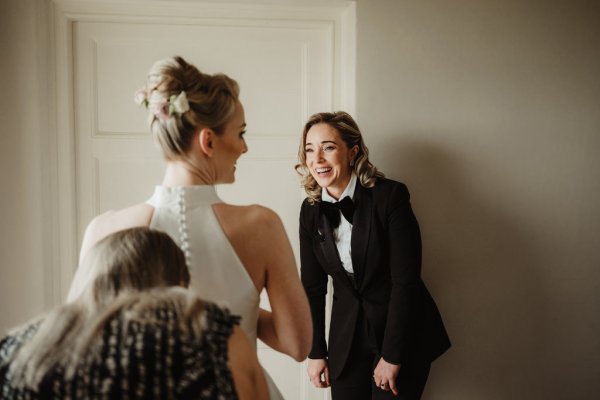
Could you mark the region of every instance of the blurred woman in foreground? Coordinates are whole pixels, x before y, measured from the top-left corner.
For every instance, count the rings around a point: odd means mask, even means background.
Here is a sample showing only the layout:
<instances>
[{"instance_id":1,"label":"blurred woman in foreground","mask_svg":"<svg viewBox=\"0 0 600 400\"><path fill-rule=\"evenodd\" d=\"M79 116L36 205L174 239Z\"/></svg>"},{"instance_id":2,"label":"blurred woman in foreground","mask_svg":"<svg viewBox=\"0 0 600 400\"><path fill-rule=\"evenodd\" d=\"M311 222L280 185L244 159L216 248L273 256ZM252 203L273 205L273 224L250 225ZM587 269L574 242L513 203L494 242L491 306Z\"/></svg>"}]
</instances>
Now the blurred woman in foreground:
<instances>
[{"instance_id":1,"label":"blurred woman in foreground","mask_svg":"<svg viewBox=\"0 0 600 400\"><path fill-rule=\"evenodd\" d=\"M0 341L0 398L5 399L46 399L65 398L110 399L268 399L266 383L255 354L246 337L237 325L238 318L213 304L202 300L186 289L190 279L183 252L166 233L144 228L134 228L111 234L92 247L82 264L96 276L75 300L16 330Z\"/></svg>"}]
</instances>

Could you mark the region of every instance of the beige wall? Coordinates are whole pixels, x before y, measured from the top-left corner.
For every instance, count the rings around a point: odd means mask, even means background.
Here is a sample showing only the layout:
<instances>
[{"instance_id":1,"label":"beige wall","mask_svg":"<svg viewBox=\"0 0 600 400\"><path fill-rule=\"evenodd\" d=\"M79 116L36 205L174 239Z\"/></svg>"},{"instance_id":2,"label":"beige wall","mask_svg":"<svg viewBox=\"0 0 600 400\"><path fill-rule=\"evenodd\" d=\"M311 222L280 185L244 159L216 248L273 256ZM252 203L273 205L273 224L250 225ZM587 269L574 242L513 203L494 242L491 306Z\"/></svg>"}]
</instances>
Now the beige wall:
<instances>
[{"instance_id":1,"label":"beige wall","mask_svg":"<svg viewBox=\"0 0 600 400\"><path fill-rule=\"evenodd\" d=\"M442 1L358 0L357 118L372 152L373 161L391 177L408 183L424 236L424 276L441 309L455 346L434 365L426 394L427 399L586 399L595 397L600 388L596 381L600 373L600 252L598 248L600 189L600 45L600 9L582 1ZM44 275L45 259L52 256L52 239L43 234L53 206L42 197L49 180L46 93L45 69L46 65L42 0L0 1L0 42L2 89L0 99L0 147L2 196L0 202L0 326L3 330L40 312L52 286Z\"/></svg>"},{"instance_id":2,"label":"beige wall","mask_svg":"<svg viewBox=\"0 0 600 400\"><path fill-rule=\"evenodd\" d=\"M578 1L467 0L459 1L426 0L410 1L358 0L357 117L375 161L389 176L408 183L415 208L422 226L424 242L424 276L443 313L454 347L434 365L426 399L590 399L598 396L600 371L600 68L600 2Z\"/></svg>"},{"instance_id":3,"label":"beige wall","mask_svg":"<svg viewBox=\"0 0 600 400\"><path fill-rule=\"evenodd\" d=\"M45 64L45 51L40 45L39 35L43 35L44 23L39 17L42 10L40 1L32 0L11 1L0 0L0 74L1 78L0 103L0 184L2 188L0 199L0 332L43 311L47 293L45 281L43 257L46 239L43 235L44 228L42 216L48 205L42 197L42 190L47 183L44 179L43 161L47 150L42 151L45 127L43 122L46 108L45 87L42 68Z\"/></svg>"}]
</instances>

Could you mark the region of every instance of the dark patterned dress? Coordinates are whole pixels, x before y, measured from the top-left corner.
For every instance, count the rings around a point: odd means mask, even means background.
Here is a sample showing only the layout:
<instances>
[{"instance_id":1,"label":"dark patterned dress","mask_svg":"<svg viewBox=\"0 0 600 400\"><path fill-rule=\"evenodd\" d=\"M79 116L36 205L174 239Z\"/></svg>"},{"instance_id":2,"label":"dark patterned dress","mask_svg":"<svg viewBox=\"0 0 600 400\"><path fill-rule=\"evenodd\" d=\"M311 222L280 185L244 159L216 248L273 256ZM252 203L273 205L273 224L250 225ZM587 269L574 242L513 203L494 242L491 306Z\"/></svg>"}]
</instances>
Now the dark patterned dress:
<instances>
[{"instance_id":1,"label":"dark patterned dress","mask_svg":"<svg viewBox=\"0 0 600 400\"><path fill-rule=\"evenodd\" d=\"M8 360L20 347L35 335L40 323L33 323L0 340L0 398L5 400L18 399L88 399L92 400L129 399L238 399L228 364L228 339L232 333L234 324L239 324L239 318L211 303L206 303L203 319L204 332L199 339L188 329L183 329L175 311L166 304L157 309L153 309L156 319L143 318L144 322L124 318L127 311L118 313L109 319L98 344L99 353L84 357L76 368L73 378L66 380L62 366L54 367L43 379L37 391L15 388L11 383Z\"/></svg>"}]
</instances>

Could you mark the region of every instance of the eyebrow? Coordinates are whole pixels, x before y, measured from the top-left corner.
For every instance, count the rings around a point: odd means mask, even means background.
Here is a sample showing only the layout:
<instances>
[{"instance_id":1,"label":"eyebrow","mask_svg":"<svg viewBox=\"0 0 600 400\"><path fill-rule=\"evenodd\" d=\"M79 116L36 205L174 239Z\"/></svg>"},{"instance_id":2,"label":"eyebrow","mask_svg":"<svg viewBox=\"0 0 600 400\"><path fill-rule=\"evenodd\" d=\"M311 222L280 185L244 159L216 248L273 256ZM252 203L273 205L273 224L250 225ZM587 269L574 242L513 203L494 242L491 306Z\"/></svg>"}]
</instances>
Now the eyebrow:
<instances>
[{"instance_id":1,"label":"eyebrow","mask_svg":"<svg viewBox=\"0 0 600 400\"><path fill-rule=\"evenodd\" d=\"M326 141L322 141L321 144L329 143L336 144L336 145L338 144L334 141L328 140L324 140ZM314 145L310 142L308 142L304 144L306 145L304 146L310 145Z\"/></svg>"}]
</instances>

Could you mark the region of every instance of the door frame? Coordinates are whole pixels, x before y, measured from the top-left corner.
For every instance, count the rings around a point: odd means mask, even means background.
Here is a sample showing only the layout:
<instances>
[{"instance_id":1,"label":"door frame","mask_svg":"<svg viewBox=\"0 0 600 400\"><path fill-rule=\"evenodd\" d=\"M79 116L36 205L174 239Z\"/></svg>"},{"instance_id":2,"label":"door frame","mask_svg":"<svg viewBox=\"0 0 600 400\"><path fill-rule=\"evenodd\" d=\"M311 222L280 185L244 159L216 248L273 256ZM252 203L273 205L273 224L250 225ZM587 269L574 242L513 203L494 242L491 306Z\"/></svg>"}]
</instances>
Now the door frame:
<instances>
[{"instance_id":1,"label":"door frame","mask_svg":"<svg viewBox=\"0 0 600 400\"><path fill-rule=\"evenodd\" d=\"M78 258L78 243L82 240L78 236L77 206L76 151L73 81L73 26L78 22L135 22L139 23L160 22L174 24L242 24L247 23L282 26L302 27L317 23L321 26L326 23L332 31L334 47L333 108L355 113L356 93L356 1L290 1L283 4L267 0L248 3L189 1L176 2L160 0L144 1L126 0L118 3L105 0L82 1L68 0L46 0L47 14L50 36L46 38L50 56L48 75L49 79L49 88L48 110L51 115L48 134L49 152L46 171L50 184L46 185L45 196L50 206L45 217L47 240L46 269L47 277L45 298L52 304L60 304L65 298Z\"/></svg>"}]
</instances>

